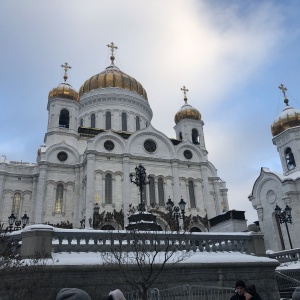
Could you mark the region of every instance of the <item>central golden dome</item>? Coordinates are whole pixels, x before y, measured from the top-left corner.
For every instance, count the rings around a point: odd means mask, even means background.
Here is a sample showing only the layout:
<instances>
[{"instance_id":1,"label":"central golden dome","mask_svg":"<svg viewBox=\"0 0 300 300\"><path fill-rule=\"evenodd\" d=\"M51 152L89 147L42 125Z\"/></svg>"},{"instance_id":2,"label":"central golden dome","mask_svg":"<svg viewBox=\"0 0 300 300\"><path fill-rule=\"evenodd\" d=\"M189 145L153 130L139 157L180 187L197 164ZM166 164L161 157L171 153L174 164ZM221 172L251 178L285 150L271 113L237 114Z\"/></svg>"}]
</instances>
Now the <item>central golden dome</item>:
<instances>
[{"instance_id":1,"label":"central golden dome","mask_svg":"<svg viewBox=\"0 0 300 300\"><path fill-rule=\"evenodd\" d=\"M93 90L110 87L117 88L125 89L136 93L143 97L147 101L148 101L146 92L142 85L138 81L132 77L128 75L123 72L118 68L113 63L102 72L93 76L89 79L85 81L85 83L80 87L79 94L81 96Z\"/></svg>"}]
</instances>

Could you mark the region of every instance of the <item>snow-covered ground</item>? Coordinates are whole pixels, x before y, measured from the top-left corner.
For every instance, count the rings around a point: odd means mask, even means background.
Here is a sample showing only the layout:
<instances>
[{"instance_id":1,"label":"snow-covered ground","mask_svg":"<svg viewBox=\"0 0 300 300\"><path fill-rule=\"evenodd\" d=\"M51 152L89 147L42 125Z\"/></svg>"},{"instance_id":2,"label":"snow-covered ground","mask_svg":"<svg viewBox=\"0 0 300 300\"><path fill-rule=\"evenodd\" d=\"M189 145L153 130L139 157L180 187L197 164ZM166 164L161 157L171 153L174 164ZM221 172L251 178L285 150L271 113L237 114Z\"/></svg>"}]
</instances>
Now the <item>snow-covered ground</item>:
<instances>
[{"instance_id":1,"label":"snow-covered ground","mask_svg":"<svg viewBox=\"0 0 300 300\"><path fill-rule=\"evenodd\" d=\"M208 253L204 252L197 252L188 257L184 261L177 262L181 264L188 263L188 264L201 263L205 264L226 263L239 263L243 262L246 263L251 262L255 263L262 262L276 262L276 260L265 257L260 257L252 255L249 255L238 252L218 252L216 253L212 252ZM50 258L48 261L49 264L60 265L88 265L103 264L103 259L100 253L89 252L89 253L82 252L76 253L78 252L64 253L52 253L53 261ZM178 261L178 257L174 255L173 256L168 263L173 263ZM163 255L157 259L158 264L163 259Z\"/></svg>"}]
</instances>

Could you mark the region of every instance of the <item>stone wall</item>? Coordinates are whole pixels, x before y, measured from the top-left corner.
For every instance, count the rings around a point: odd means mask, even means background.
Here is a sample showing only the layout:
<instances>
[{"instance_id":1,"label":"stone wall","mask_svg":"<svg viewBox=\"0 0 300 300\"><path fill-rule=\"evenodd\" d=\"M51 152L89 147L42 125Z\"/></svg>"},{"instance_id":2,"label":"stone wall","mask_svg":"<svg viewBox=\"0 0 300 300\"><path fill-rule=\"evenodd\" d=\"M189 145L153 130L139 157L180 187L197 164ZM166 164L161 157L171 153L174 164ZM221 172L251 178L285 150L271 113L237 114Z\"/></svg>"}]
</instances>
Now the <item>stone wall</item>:
<instances>
[{"instance_id":1,"label":"stone wall","mask_svg":"<svg viewBox=\"0 0 300 300\"><path fill-rule=\"evenodd\" d=\"M118 288L124 291L132 291L134 288L126 284L120 275L116 267L102 266L82 266L44 266L13 274L7 273L0 282L0 292L2 292L4 283L11 280L14 284L12 291L15 295L19 294L17 290L26 287L31 287L33 293L21 299L25 300L53 300L60 289L64 287L75 287L80 288L88 292L92 299L105 299L111 290ZM239 262L235 263L193 264L179 264L167 266L161 276L158 278L153 286L159 289L164 289L172 287L180 286L184 284L226 287L232 287L232 291L234 292L233 286L237 279L242 279L248 284L255 284L258 291L264 300L275 300L280 298L279 295L274 270L278 264L275 260L270 262L250 263L243 263ZM2 297L3 300L12 299L16 299L14 295L12 298Z\"/></svg>"}]
</instances>

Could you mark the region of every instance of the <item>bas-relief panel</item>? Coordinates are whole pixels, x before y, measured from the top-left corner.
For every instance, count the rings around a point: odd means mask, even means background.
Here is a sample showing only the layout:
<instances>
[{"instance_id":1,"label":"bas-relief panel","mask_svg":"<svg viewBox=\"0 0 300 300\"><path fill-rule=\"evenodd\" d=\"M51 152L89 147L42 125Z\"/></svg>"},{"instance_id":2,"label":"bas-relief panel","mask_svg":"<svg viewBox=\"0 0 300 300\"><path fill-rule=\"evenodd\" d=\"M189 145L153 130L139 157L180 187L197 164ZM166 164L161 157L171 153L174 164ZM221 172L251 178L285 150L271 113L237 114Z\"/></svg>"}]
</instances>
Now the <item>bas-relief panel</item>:
<instances>
[{"instance_id":1,"label":"bas-relief panel","mask_svg":"<svg viewBox=\"0 0 300 300\"><path fill-rule=\"evenodd\" d=\"M264 182L260 188L259 195L260 202L261 204L264 208L264 210L273 211L277 203L282 201L282 191L280 182L276 181L272 179L270 179L265 182Z\"/></svg>"}]
</instances>

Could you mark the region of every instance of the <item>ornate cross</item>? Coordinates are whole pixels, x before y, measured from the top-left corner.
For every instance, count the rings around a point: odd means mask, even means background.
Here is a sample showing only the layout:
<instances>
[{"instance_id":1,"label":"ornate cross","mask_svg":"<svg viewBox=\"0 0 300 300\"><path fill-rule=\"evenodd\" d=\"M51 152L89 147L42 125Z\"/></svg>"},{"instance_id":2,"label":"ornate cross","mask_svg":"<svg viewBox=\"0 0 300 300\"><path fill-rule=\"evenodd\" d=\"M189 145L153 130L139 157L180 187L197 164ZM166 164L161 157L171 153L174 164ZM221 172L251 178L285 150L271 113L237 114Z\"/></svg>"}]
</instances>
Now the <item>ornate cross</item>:
<instances>
[{"instance_id":1,"label":"ornate cross","mask_svg":"<svg viewBox=\"0 0 300 300\"><path fill-rule=\"evenodd\" d=\"M68 78L68 73L67 75L68 69L71 69L72 67L68 65L67 61L66 63L60 66L63 68L64 68L64 77L65 83Z\"/></svg>"},{"instance_id":2,"label":"ornate cross","mask_svg":"<svg viewBox=\"0 0 300 300\"><path fill-rule=\"evenodd\" d=\"M187 99L186 94L189 90L184 86L180 89L183 91L184 95L184 101L187 102Z\"/></svg>"},{"instance_id":3,"label":"ornate cross","mask_svg":"<svg viewBox=\"0 0 300 300\"><path fill-rule=\"evenodd\" d=\"M288 104L288 100L286 96L286 94L287 88L282 84L281 83L279 87L278 87L282 92L284 96L284 101L286 104L287 106Z\"/></svg>"},{"instance_id":4,"label":"ornate cross","mask_svg":"<svg viewBox=\"0 0 300 300\"><path fill-rule=\"evenodd\" d=\"M108 49L109 47L111 52L111 57L110 57L112 64L114 63L114 59L115 59L114 55L114 51L119 48L116 46L115 45L112 41L111 43L107 45Z\"/></svg>"}]
</instances>

